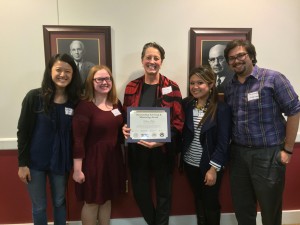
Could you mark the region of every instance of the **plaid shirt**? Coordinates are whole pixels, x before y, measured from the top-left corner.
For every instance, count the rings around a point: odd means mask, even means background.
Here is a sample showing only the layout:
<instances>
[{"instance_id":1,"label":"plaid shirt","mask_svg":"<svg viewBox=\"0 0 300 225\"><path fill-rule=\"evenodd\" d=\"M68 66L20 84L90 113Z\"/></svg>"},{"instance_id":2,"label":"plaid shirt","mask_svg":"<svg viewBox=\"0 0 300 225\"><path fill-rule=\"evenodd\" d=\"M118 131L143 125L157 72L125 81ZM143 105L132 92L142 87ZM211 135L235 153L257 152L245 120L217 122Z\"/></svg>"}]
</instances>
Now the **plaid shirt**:
<instances>
[{"instance_id":1,"label":"plaid shirt","mask_svg":"<svg viewBox=\"0 0 300 225\"><path fill-rule=\"evenodd\" d=\"M255 66L252 72L242 85L237 79L237 74L226 87L225 92L225 100L231 108L233 117L232 135L232 139L235 143L247 146L266 147L283 144L285 137L285 128L286 121L282 114L283 112L286 116L290 116L294 115L300 111L300 103L297 95L287 78L279 72L261 68Z\"/></svg>"},{"instance_id":2,"label":"plaid shirt","mask_svg":"<svg viewBox=\"0 0 300 225\"><path fill-rule=\"evenodd\" d=\"M171 126L172 137L182 132L183 127L184 115L183 110L181 104L182 98L180 90L177 84L164 76L160 74L159 83L157 90L156 103L156 107L166 107L170 108L170 112ZM137 79L132 81L126 86L124 98L123 108L125 113L127 112L127 107L138 107L141 95L142 89L143 84L146 76L142 76ZM162 88L172 87L172 91L166 94L162 94Z\"/></svg>"}]
</instances>

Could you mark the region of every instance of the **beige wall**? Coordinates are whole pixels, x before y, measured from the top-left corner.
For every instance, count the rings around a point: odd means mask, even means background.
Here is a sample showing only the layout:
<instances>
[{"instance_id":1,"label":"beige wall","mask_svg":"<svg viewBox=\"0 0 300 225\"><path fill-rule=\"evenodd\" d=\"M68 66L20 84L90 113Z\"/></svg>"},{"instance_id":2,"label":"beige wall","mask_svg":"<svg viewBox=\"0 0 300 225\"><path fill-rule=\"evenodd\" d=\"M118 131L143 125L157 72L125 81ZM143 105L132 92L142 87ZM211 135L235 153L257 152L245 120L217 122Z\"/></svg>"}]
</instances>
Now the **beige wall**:
<instances>
[{"instance_id":1,"label":"beige wall","mask_svg":"<svg viewBox=\"0 0 300 225\"><path fill-rule=\"evenodd\" d=\"M0 90L0 149L16 148L16 128L22 99L28 90L40 86L42 76L44 68L44 51L42 25L72 25L111 26L112 32L112 54L113 72L116 79L120 99L123 99L124 88L127 82L142 73L140 58L142 47L146 42L155 41L161 44L166 50L166 58L161 72L178 83L184 96L187 94L186 81L188 69L189 52L188 35L190 27L200 27L227 28L238 27L252 28L252 40L257 49L259 66L271 68L282 72L291 80L298 94L300 94L299 74L300 30L300 0L255 0L249 1L233 0L229 1L219 0L206 1L196 0L155 0L151 1L139 0L83 0L0 0L0 27L1 31L0 46L1 77Z\"/></svg>"}]
</instances>

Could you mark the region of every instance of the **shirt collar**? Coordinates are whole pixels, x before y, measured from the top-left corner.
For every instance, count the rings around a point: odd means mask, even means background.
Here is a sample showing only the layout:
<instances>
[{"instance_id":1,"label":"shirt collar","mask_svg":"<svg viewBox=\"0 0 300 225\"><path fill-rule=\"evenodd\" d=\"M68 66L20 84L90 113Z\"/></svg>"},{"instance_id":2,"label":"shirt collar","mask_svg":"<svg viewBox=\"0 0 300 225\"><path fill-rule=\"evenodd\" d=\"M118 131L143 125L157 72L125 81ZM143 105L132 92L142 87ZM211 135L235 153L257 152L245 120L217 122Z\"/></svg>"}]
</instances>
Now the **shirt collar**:
<instances>
[{"instance_id":1,"label":"shirt collar","mask_svg":"<svg viewBox=\"0 0 300 225\"><path fill-rule=\"evenodd\" d=\"M259 75L258 70L259 72L259 68L256 64L253 68L252 72L251 73L246 79L246 81L251 77L258 80ZM233 83L239 82L236 74L234 74L233 79L232 78Z\"/></svg>"}]
</instances>

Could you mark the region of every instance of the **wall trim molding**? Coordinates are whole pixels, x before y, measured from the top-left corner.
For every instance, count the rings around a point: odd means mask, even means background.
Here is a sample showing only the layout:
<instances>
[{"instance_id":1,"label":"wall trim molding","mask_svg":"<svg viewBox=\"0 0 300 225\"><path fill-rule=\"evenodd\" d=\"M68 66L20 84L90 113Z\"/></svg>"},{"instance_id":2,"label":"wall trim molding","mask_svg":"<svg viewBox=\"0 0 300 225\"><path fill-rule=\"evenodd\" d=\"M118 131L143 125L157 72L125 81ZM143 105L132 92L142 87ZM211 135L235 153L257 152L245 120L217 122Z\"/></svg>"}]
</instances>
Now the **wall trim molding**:
<instances>
[{"instance_id":1,"label":"wall trim molding","mask_svg":"<svg viewBox=\"0 0 300 225\"><path fill-rule=\"evenodd\" d=\"M169 224L172 225L177 225L196 224L196 216L194 215L182 215L180 216L170 216L170 220ZM286 211L283 211L283 216L282 220L283 224L295 224L300 222L300 210L290 210ZM145 221L140 217L136 218L128 218L112 219L110 224L113 225L146 225ZM221 224L226 225L237 225L237 222L235 218L234 213L222 213L221 218ZM66 224L71 225L82 225L81 221L70 221ZM257 225L262 225L261 220L260 212L258 212L257 221ZM10 224L13 225L32 225L32 223L25 223L23 224ZM52 224L54 223L50 223L48 224Z\"/></svg>"},{"instance_id":2,"label":"wall trim molding","mask_svg":"<svg viewBox=\"0 0 300 225\"><path fill-rule=\"evenodd\" d=\"M17 150L17 138L0 138L0 150Z\"/></svg>"}]
</instances>

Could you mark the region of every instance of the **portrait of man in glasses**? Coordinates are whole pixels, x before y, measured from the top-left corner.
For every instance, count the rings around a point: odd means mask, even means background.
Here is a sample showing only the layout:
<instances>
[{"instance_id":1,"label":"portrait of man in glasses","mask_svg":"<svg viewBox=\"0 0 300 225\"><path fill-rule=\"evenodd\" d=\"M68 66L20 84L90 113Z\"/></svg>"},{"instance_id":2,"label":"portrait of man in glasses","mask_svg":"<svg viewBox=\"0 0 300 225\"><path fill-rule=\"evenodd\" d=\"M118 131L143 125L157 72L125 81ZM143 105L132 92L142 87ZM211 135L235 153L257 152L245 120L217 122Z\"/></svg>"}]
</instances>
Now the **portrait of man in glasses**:
<instances>
[{"instance_id":1,"label":"portrait of man in glasses","mask_svg":"<svg viewBox=\"0 0 300 225\"><path fill-rule=\"evenodd\" d=\"M232 70L229 67L224 56L224 50L226 46L225 44L216 44L209 49L208 56L208 62L212 69L216 75L216 85L219 93L224 93L224 89L226 85L232 78L234 74Z\"/></svg>"}]
</instances>

